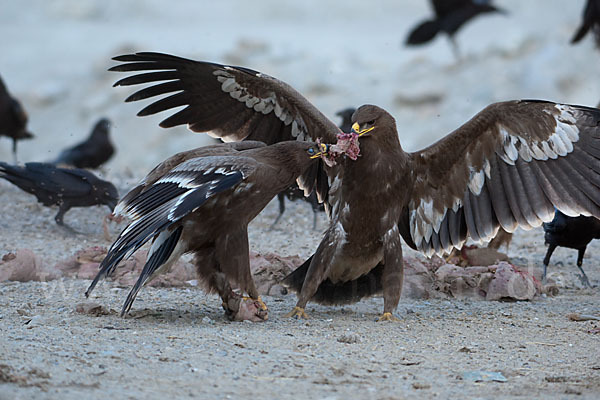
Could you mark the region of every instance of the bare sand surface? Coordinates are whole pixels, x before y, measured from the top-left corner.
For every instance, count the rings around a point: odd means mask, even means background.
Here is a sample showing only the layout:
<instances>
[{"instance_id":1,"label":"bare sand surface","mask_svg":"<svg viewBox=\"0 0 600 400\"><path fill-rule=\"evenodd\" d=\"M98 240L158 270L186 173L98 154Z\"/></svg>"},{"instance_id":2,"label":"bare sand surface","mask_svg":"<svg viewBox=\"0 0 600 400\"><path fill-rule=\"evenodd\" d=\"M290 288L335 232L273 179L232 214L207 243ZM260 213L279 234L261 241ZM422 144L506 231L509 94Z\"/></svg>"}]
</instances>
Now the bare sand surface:
<instances>
[{"instance_id":1,"label":"bare sand surface","mask_svg":"<svg viewBox=\"0 0 600 400\"><path fill-rule=\"evenodd\" d=\"M143 288L134 304L131 318L120 318L117 314L129 290L104 281L86 302L83 294L90 281L65 279L48 282L0 283L0 399L136 398L392 399L413 398L558 398L596 399L600 397L600 338L598 321L571 322L569 313L600 315L599 289L583 289L576 275L575 250L558 249L553 257L550 274L561 290L557 297L540 297L528 303L402 299L396 313L400 323L375 323L383 302L380 297L343 307L308 306L310 321L296 321L281 317L296 303L293 295L264 298L270 308L270 320L259 324L227 322L217 297L195 288ZM122 195L159 161L176 152L207 143L203 135L192 135L182 127L166 131L157 126L163 116L135 118L142 105L122 103L131 90L110 88L121 75L107 72L112 56L131 51L162 51L193 58L249 66L289 82L331 117L341 108L374 102L396 116L404 149L417 150L450 132L492 101L533 98L595 106L600 98L599 55L589 38L577 46L567 44L579 21L584 1L495 1L510 11L509 16L491 16L473 21L457 36L463 59L457 61L443 36L426 48L406 49L400 45L410 27L430 13L426 1L346 1L260 2L136 1L24 0L4 3L0 15L0 74L30 114L30 127L37 138L19 144L19 162L51 160L61 149L82 139L97 119L105 115L115 122L112 135L119 152L98 174L115 182ZM33 197L2 181L0 185L0 256L24 247L32 250L48 263L55 264L85 247L111 245L102 235L101 220L107 208L73 209L64 220L80 234L70 235L53 223L56 210L39 206ZM268 231L278 209L272 202L250 227L251 248L256 251L308 257L320 241L320 231L311 231L312 215L309 204L292 204L278 228ZM508 252L525 267L538 271L545 251L541 228L528 232L518 231ZM600 243L592 243L583 264L594 285L600 283ZM110 313L98 316L76 312L79 303L100 303ZM0 138L0 160L11 160L9 141ZM124 227L111 225L113 237ZM321 215L320 229L327 223Z\"/></svg>"},{"instance_id":2,"label":"bare sand surface","mask_svg":"<svg viewBox=\"0 0 600 400\"><path fill-rule=\"evenodd\" d=\"M557 249L550 267L550 278L558 282L561 292L555 297L540 297L530 302L491 302L447 299L418 300L402 299L396 313L401 323L376 323L384 300L375 298L345 307L308 306L309 321L290 320L282 316L295 305L295 295L264 298L270 309L270 319L264 323L230 323L224 316L217 295L207 295L197 288L144 288L137 297L131 316L123 319L117 315L129 289L103 281L87 301L83 295L89 280L62 279L48 282L0 282L0 398L186 398L342 399L347 398L388 399L415 398L597 398L600 391L600 333L590 333L600 327L600 321L573 322L566 316L571 313L600 316L600 295L597 288L585 289L577 278L574 250ZM4 217L0 238L11 250L26 246L44 257L44 262L55 263L79 249L98 244L107 245L99 223L106 209L72 210L65 220L83 234L72 236L57 228L52 219L54 210L38 207L29 196L4 185L0 211ZM256 250L309 256L321 236L311 231L312 211L307 203L289 203L289 211L275 231L267 230L278 210L274 202L250 226L251 247ZM528 232L518 231L508 254L520 259L523 266L539 270L545 250L541 228ZM593 284L600 283L599 243L593 243L583 263ZM474 382L468 373L480 371L502 375L506 382ZM75 308L80 304L101 304L109 314L98 316L78 313ZM20 201L25 207L15 210L11 203ZM113 235L119 227L111 226Z\"/></svg>"}]
</instances>

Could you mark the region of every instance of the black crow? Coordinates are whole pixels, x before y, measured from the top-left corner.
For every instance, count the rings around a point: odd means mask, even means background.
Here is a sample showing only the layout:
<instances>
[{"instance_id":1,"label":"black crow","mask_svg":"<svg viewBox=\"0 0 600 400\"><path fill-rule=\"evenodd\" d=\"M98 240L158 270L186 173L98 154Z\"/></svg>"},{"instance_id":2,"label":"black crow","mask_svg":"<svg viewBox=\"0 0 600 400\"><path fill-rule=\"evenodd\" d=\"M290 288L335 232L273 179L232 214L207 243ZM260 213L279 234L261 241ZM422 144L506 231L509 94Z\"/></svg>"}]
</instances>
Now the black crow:
<instances>
[{"instance_id":1,"label":"black crow","mask_svg":"<svg viewBox=\"0 0 600 400\"><path fill-rule=\"evenodd\" d=\"M338 125L342 132L347 133L351 131L352 130L352 126L351 119L353 114L356 110L356 108L350 107L345 109L344 109L337 112L336 115L340 117L342 120L340 124Z\"/></svg>"},{"instance_id":2,"label":"black crow","mask_svg":"<svg viewBox=\"0 0 600 400\"><path fill-rule=\"evenodd\" d=\"M13 155L16 163L17 142L18 140L29 139L35 137L31 133L27 131L26 126L29 118L18 100L12 97L8 91L1 78L0 79L0 136L5 136L13 139Z\"/></svg>"},{"instance_id":3,"label":"black crow","mask_svg":"<svg viewBox=\"0 0 600 400\"><path fill-rule=\"evenodd\" d=\"M267 320L267 309L260 298L250 271L247 226L279 191L287 187L312 165L319 163L321 157L327 156L328 146L309 142L287 141L268 146L254 140L240 143L206 146L174 155L153 169L141 183L124 196L115 210L115 214L128 216L132 221L119 236L100 265L100 271L86 292L88 297L99 279L116 269L120 261L152 239L152 245L146 263L139 278L124 304L121 315L128 312L138 292L144 284L170 268L183 253L194 253L198 274L209 291L219 292L227 315L232 319L258 321ZM234 282L251 297L249 303L230 289Z\"/></svg>"},{"instance_id":4,"label":"black crow","mask_svg":"<svg viewBox=\"0 0 600 400\"><path fill-rule=\"evenodd\" d=\"M583 258L587 245L594 239L600 239L600 220L594 217L579 216L577 217L570 217L557 210L552 221L542 225L545 232L545 243L549 246L543 261L543 281L546 280L547 267L550 261L550 258L556 247L565 247L578 250L577 265L582 274L582 281L587 287L591 286L590 282L582 267Z\"/></svg>"},{"instance_id":5,"label":"black crow","mask_svg":"<svg viewBox=\"0 0 600 400\"><path fill-rule=\"evenodd\" d=\"M119 199L118 192L112 183L100 179L91 172L86 170L78 169L59 168L50 163L27 163L23 166L14 166L0 161L0 176L25 191L36 196L39 202L46 206L58 205L59 210L55 218L56 224L64 226L63 216L71 207L86 207L96 205L107 205L112 212Z\"/></svg>"},{"instance_id":6,"label":"black crow","mask_svg":"<svg viewBox=\"0 0 600 400\"><path fill-rule=\"evenodd\" d=\"M454 38L455 33L467 22L476 16L483 13L497 12L504 13L504 11L492 5L491 1L481 0L430 0L435 13L434 19L424 21L411 30L405 42L406 45L419 45L424 44L432 40L439 32L443 32L447 34L452 44L454 53L458 58L458 48Z\"/></svg>"},{"instance_id":7,"label":"black crow","mask_svg":"<svg viewBox=\"0 0 600 400\"><path fill-rule=\"evenodd\" d=\"M571 41L572 44L579 42L588 32L591 29L594 35L596 45L600 47L600 0L588 0L586 4L582 18L582 21L580 26L577 30Z\"/></svg>"},{"instance_id":8,"label":"black crow","mask_svg":"<svg viewBox=\"0 0 600 400\"><path fill-rule=\"evenodd\" d=\"M56 164L72 166L79 168L97 168L106 162L111 158L115 151L114 147L111 142L109 136L111 122L105 118L101 118L95 125L90 135L86 140L79 144L62 151L54 162Z\"/></svg>"}]
</instances>

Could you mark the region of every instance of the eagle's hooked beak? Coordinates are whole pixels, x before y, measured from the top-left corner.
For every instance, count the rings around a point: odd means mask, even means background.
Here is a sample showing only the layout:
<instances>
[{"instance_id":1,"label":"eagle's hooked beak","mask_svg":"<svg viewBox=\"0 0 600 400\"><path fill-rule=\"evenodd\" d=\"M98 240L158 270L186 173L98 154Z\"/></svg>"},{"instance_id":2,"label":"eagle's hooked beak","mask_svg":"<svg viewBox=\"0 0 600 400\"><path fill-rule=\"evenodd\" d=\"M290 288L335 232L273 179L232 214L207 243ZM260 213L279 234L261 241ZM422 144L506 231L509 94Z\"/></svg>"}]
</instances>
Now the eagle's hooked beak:
<instances>
[{"instance_id":1,"label":"eagle's hooked beak","mask_svg":"<svg viewBox=\"0 0 600 400\"><path fill-rule=\"evenodd\" d=\"M352 126L352 131L360 136L362 136L369 132L375 128L375 126L371 126L370 128L366 128L361 130L360 126L356 121Z\"/></svg>"},{"instance_id":2,"label":"eagle's hooked beak","mask_svg":"<svg viewBox=\"0 0 600 400\"><path fill-rule=\"evenodd\" d=\"M328 155L330 145L328 144L319 143L319 145L320 149L322 150L312 156L309 158L313 159Z\"/></svg>"}]
</instances>

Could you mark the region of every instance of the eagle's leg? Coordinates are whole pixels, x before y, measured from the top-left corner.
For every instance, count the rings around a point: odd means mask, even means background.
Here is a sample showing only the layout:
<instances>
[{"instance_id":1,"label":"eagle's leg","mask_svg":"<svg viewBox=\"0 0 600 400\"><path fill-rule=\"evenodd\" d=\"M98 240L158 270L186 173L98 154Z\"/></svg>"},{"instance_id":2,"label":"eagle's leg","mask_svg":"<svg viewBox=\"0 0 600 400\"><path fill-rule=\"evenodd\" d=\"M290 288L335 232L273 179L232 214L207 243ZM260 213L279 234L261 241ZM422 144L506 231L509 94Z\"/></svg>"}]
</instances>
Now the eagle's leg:
<instances>
[{"instance_id":1,"label":"eagle's leg","mask_svg":"<svg viewBox=\"0 0 600 400\"><path fill-rule=\"evenodd\" d=\"M230 282L230 278L221 268L216 257L216 252L214 247L195 250L195 260L196 270L200 281L204 284L207 291L212 293L217 292L222 300L222 306L228 319L238 321L249 320L255 322L265 321L267 313L255 300L246 300L239 294L233 291Z\"/></svg>"},{"instance_id":2,"label":"eagle's leg","mask_svg":"<svg viewBox=\"0 0 600 400\"><path fill-rule=\"evenodd\" d=\"M259 322L267 320L268 316L267 310L262 309L261 305L258 301L244 297L232 290L231 286L224 273L220 272L214 272L208 280L208 284L212 289L216 289L222 301L222 306L228 319L235 321L241 321L248 320L254 322Z\"/></svg>"},{"instance_id":3,"label":"eagle's leg","mask_svg":"<svg viewBox=\"0 0 600 400\"><path fill-rule=\"evenodd\" d=\"M299 319L308 319L308 316L305 311L306 305L318 290L319 286L326 278L326 264L323 260L332 260L332 254L327 254L332 247L333 246L326 246L327 240L323 240L319 246L312 259L304 280L300 293L298 295L298 300L293 310L284 316Z\"/></svg>"},{"instance_id":4,"label":"eagle's leg","mask_svg":"<svg viewBox=\"0 0 600 400\"><path fill-rule=\"evenodd\" d=\"M381 278L382 282L384 302L384 307L383 314L379 317L378 322L385 321L400 321L397 317L393 316L393 311L398 307L402 289L404 272L402 254L400 235L396 227L387 233L384 238L384 270Z\"/></svg>"},{"instance_id":5,"label":"eagle's leg","mask_svg":"<svg viewBox=\"0 0 600 400\"><path fill-rule=\"evenodd\" d=\"M230 280L237 282L243 292L247 293L249 297L243 297L244 302L250 300L258 303L262 311L264 311L263 319L267 320L268 309L266 305L262 300L257 289L250 270L249 251L249 247L247 231L247 226L241 226L236 230L216 240L216 258L220 268Z\"/></svg>"}]
</instances>

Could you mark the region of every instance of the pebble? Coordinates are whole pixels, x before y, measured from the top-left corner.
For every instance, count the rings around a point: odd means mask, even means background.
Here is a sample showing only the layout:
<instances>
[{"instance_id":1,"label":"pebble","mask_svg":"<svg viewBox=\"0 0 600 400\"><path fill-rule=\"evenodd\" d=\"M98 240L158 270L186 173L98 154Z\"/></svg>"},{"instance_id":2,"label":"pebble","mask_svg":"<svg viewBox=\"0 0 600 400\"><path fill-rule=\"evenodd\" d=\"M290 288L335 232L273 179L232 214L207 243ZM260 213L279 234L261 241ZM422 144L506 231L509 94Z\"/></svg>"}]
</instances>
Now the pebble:
<instances>
[{"instance_id":1,"label":"pebble","mask_svg":"<svg viewBox=\"0 0 600 400\"><path fill-rule=\"evenodd\" d=\"M465 381L480 382L487 382L491 381L500 382L506 382L507 378L503 376L501 372L483 371L468 371L470 372L465 372L461 375Z\"/></svg>"},{"instance_id":2,"label":"pebble","mask_svg":"<svg viewBox=\"0 0 600 400\"><path fill-rule=\"evenodd\" d=\"M27 329L32 329L32 328L40 326L44 324L44 319L43 317L39 315L34 315L36 316L32 316L30 320L27 322L26 323Z\"/></svg>"},{"instance_id":3,"label":"pebble","mask_svg":"<svg viewBox=\"0 0 600 400\"><path fill-rule=\"evenodd\" d=\"M350 332L343 335L337 338L337 341L341 343L352 344L361 342L360 336L354 333Z\"/></svg>"}]
</instances>

